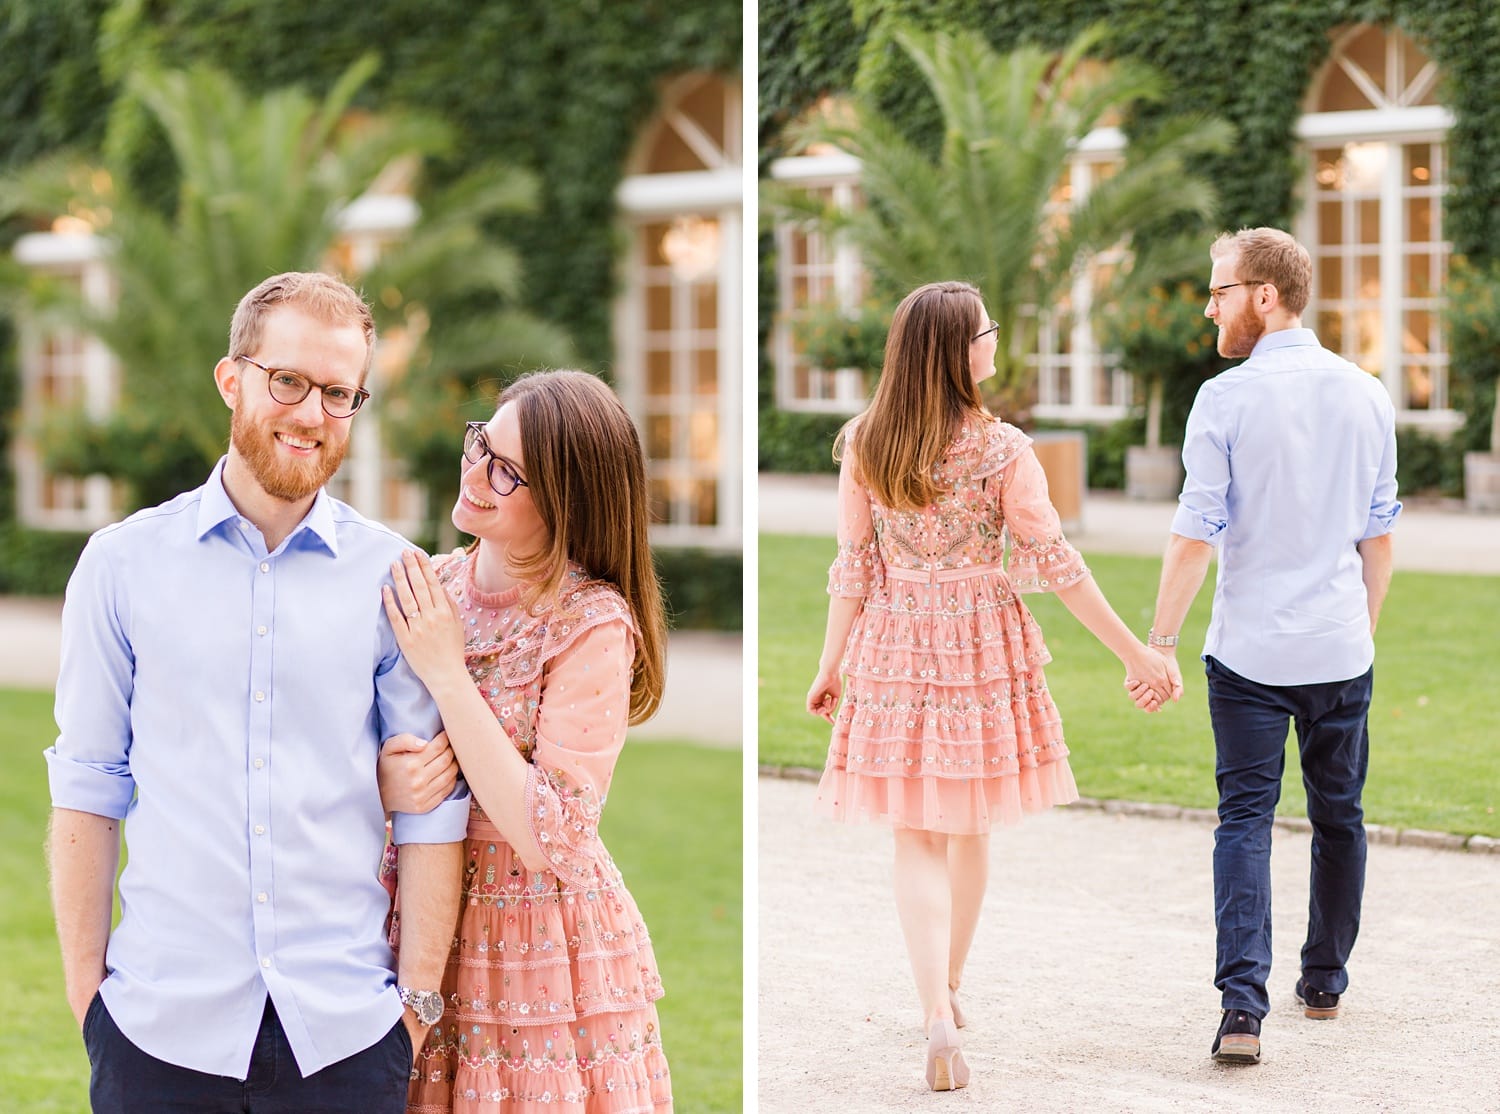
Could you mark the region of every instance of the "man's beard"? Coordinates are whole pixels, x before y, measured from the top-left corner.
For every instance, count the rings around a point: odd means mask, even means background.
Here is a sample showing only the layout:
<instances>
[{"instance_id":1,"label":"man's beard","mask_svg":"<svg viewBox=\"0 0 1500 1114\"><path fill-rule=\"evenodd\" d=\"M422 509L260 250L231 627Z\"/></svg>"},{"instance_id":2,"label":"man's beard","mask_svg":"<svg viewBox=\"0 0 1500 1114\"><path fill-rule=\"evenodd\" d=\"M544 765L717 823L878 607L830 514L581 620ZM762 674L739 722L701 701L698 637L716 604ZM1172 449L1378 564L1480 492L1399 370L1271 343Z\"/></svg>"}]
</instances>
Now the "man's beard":
<instances>
[{"instance_id":1,"label":"man's beard","mask_svg":"<svg viewBox=\"0 0 1500 1114\"><path fill-rule=\"evenodd\" d=\"M346 437L336 445L323 437L301 432L294 426L283 427L280 432L321 442L316 455L303 459L291 459L280 456L275 446L274 429L268 424L256 423L246 414L242 400L234 407L231 430L231 443L265 492L278 500L295 503L313 494L338 471L350 443Z\"/></svg>"},{"instance_id":2,"label":"man's beard","mask_svg":"<svg viewBox=\"0 0 1500 1114\"><path fill-rule=\"evenodd\" d=\"M1222 327L1218 343L1218 353L1227 358L1241 358L1249 356L1265 330L1265 323L1247 298L1242 310Z\"/></svg>"}]
</instances>

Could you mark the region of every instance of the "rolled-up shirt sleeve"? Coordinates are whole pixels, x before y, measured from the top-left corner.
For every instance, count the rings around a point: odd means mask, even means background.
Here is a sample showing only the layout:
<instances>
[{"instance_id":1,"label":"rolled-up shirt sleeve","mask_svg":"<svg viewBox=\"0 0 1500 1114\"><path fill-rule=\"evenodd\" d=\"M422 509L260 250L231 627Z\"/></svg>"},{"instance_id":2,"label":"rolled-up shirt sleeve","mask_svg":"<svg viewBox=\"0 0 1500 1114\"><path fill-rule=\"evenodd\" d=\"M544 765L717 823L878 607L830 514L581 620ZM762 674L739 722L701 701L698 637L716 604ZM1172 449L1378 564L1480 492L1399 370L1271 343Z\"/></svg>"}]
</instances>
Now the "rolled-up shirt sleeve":
<instances>
[{"instance_id":1,"label":"rolled-up shirt sleeve","mask_svg":"<svg viewBox=\"0 0 1500 1114\"><path fill-rule=\"evenodd\" d=\"M1372 494L1370 510L1366 527L1362 540L1390 533L1402 509L1402 504L1397 498L1397 453L1393 413L1386 429L1385 443L1375 487Z\"/></svg>"},{"instance_id":2,"label":"rolled-up shirt sleeve","mask_svg":"<svg viewBox=\"0 0 1500 1114\"><path fill-rule=\"evenodd\" d=\"M1184 485L1171 526L1171 533L1217 545L1228 524L1228 493L1230 481L1230 459L1227 436L1218 423L1214 395L1208 383L1199 391L1186 423L1182 454L1185 473Z\"/></svg>"},{"instance_id":3,"label":"rolled-up shirt sleeve","mask_svg":"<svg viewBox=\"0 0 1500 1114\"><path fill-rule=\"evenodd\" d=\"M53 746L45 750L52 806L123 820L136 791L128 759L132 741L130 708L134 685L134 656L127 632L128 604L121 596L105 547L96 535L84 549L66 590L62 619L62 650L54 710L60 732Z\"/></svg>"},{"instance_id":4,"label":"rolled-up shirt sleeve","mask_svg":"<svg viewBox=\"0 0 1500 1114\"><path fill-rule=\"evenodd\" d=\"M430 740L442 730L441 717L430 695L400 653L388 624L382 615L382 636L386 653L375 675L377 712L381 724L380 739L405 733ZM392 812L392 841L397 844L432 844L458 842L466 836L472 794L460 776L449 796L428 812L419 814Z\"/></svg>"}]
</instances>

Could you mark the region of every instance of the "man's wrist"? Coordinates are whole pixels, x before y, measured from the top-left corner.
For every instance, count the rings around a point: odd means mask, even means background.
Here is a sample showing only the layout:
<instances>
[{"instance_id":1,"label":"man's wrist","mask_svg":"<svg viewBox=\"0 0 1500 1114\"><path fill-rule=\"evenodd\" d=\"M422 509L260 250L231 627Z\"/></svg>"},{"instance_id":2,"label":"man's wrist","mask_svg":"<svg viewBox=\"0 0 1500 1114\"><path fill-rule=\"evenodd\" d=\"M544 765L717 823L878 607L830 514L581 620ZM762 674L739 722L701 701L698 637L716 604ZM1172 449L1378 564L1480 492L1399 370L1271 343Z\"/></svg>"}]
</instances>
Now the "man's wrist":
<instances>
[{"instance_id":1,"label":"man's wrist","mask_svg":"<svg viewBox=\"0 0 1500 1114\"><path fill-rule=\"evenodd\" d=\"M1168 635L1158 634L1154 627L1148 631L1146 643L1150 648L1175 650L1180 640L1180 635L1176 634Z\"/></svg>"}]
</instances>

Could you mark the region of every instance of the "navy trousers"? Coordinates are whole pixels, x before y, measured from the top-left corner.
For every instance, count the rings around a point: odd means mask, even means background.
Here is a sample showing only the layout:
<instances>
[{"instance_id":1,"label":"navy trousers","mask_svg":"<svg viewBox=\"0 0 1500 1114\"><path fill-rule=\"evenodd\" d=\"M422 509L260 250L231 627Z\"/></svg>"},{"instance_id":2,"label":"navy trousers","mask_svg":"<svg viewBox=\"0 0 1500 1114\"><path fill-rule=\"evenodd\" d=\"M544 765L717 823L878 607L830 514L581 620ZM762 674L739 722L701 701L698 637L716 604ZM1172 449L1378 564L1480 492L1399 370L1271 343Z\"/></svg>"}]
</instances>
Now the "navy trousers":
<instances>
[{"instance_id":1,"label":"navy trousers","mask_svg":"<svg viewBox=\"0 0 1500 1114\"><path fill-rule=\"evenodd\" d=\"M303 1079L269 998L253 1050L248 1077L243 1080L200 1072L161 1061L140 1050L117 1027L97 993L84 1017L83 1034L91 1065L90 1101L95 1114L373 1114L404 1114L413 1056L410 1037L402 1021L374 1045Z\"/></svg>"},{"instance_id":2,"label":"navy trousers","mask_svg":"<svg viewBox=\"0 0 1500 1114\"><path fill-rule=\"evenodd\" d=\"M1351 680L1294 686L1267 686L1240 676L1210 657L1206 661L1210 713L1215 740L1219 807L1213 859L1217 940L1216 986L1222 991L1222 1007L1264 1017L1270 1008L1266 987L1272 956L1270 852L1272 824L1280 794L1289 721L1295 727L1312 834L1309 912L1306 940L1301 954L1302 974L1310 988L1341 995L1348 987L1346 964L1358 932L1366 863L1366 845L1361 798L1368 767L1368 715L1374 669Z\"/></svg>"}]
</instances>

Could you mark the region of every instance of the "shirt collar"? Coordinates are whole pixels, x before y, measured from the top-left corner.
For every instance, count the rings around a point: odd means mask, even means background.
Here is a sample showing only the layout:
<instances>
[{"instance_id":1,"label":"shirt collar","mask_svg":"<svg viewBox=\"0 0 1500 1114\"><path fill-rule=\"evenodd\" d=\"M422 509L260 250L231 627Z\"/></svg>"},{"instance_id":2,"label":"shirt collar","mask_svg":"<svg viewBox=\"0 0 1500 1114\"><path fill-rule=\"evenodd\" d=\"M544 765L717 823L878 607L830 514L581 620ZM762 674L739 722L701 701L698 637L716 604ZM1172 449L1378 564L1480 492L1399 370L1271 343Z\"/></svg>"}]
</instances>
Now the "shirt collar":
<instances>
[{"instance_id":1,"label":"shirt collar","mask_svg":"<svg viewBox=\"0 0 1500 1114\"><path fill-rule=\"evenodd\" d=\"M212 531L227 521L238 521L240 514L229 497L223 484L222 475L228 456L220 458L203 488L197 524L197 537L200 541ZM334 557L338 554L337 534L332 501L325 489L320 488L309 511L288 536L289 540L304 530L315 536Z\"/></svg>"},{"instance_id":2,"label":"shirt collar","mask_svg":"<svg viewBox=\"0 0 1500 1114\"><path fill-rule=\"evenodd\" d=\"M1317 347L1319 343L1313 330L1306 328L1289 328L1263 334L1254 347L1251 354L1252 357L1266 351L1295 346L1310 346Z\"/></svg>"}]
</instances>

